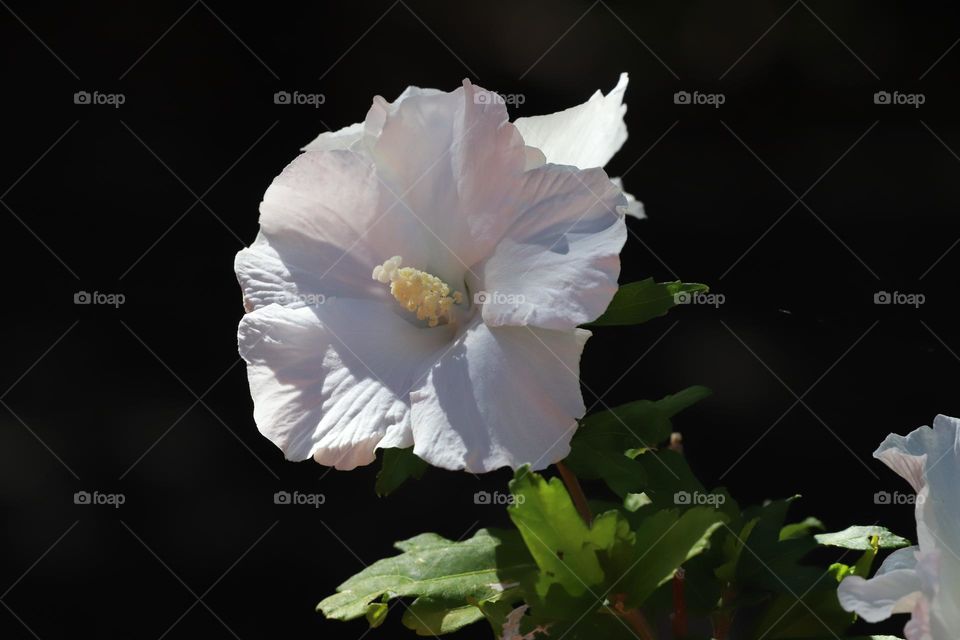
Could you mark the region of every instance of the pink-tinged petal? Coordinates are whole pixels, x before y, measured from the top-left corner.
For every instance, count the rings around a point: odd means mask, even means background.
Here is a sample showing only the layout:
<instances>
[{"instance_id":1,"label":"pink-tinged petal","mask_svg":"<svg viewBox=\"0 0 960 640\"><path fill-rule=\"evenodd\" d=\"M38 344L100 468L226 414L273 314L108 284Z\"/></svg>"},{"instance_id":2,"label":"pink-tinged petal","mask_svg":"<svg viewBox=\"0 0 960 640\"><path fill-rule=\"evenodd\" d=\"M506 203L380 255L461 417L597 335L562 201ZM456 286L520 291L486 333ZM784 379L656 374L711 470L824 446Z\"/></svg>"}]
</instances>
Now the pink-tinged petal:
<instances>
[{"instance_id":1,"label":"pink-tinged petal","mask_svg":"<svg viewBox=\"0 0 960 640\"><path fill-rule=\"evenodd\" d=\"M379 112L385 118L372 154L380 176L403 204L430 249L425 263L415 265L436 275L456 288L475 263L486 257L519 213L516 204L527 160L527 152L521 136L507 120L506 108L488 92L465 81L464 86L450 93L410 96L391 111L384 108Z\"/></svg>"},{"instance_id":2,"label":"pink-tinged petal","mask_svg":"<svg viewBox=\"0 0 960 640\"><path fill-rule=\"evenodd\" d=\"M569 166L547 165L526 173L523 192L524 211L498 244L489 259L480 266L480 277L485 293L482 310L484 321L491 326L528 325L549 329L569 329L597 318L603 313L616 291L620 267L619 255L627 236L625 220L617 208L626 204L622 194L600 169L582 171Z\"/></svg>"},{"instance_id":3,"label":"pink-tinged petal","mask_svg":"<svg viewBox=\"0 0 960 640\"><path fill-rule=\"evenodd\" d=\"M348 151L308 152L297 157L270 185L261 204L260 233L254 244L238 254L234 265L243 291L246 309L251 310L273 303L292 306L332 296L387 298L386 290L371 279L372 268L392 255L403 255L413 263L425 250L420 231L391 194L385 190L377 177L372 163L359 154Z\"/></svg>"},{"instance_id":4,"label":"pink-tinged petal","mask_svg":"<svg viewBox=\"0 0 960 640\"><path fill-rule=\"evenodd\" d=\"M433 89L408 86L391 104L379 97L375 102L365 121L347 126L335 131L327 131L322 133L315 139L303 147L302 151L313 151L344 150L353 148L361 142L367 143L376 138L380 131L386 112L394 109L405 99L414 95L434 95L442 92Z\"/></svg>"},{"instance_id":5,"label":"pink-tinged petal","mask_svg":"<svg viewBox=\"0 0 960 640\"><path fill-rule=\"evenodd\" d=\"M911 618L905 626L904 631L906 640L942 640L951 640L950 636L943 635L938 638L933 635L931 627L930 610L930 606L928 601L924 599L919 599L916 603Z\"/></svg>"},{"instance_id":6,"label":"pink-tinged petal","mask_svg":"<svg viewBox=\"0 0 960 640\"><path fill-rule=\"evenodd\" d=\"M436 467L480 473L506 466L516 468L528 462L535 469L542 469L567 455L577 419L585 412L579 381L579 361L584 344L590 333L584 330L554 331L523 327L491 328L481 322L474 322L430 369L423 383L411 395L415 454Z\"/></svg>"},{"instance_id":7,"label":"pink-tinged petal","mask_svg":"<svg viewBox=\"0 0 960 640\"><path fill-rule=\"evenodd\" d=\"M622 104L628 81L628 74L622 73L615 88L605 96L599 91L595 92L586 103L548 115L519 118L514 123L521 133L526 144L542 149L549 163L571 165L583 168L604 167L627 139L627 131L623 118L627 107Z\"/></svg>"},{"instance_id":8,"label":"pink-tinged petal","mask_svg":"<svg viewBox=\"0 0 960 640\"><path fill-rule=\"evenodd\" d=\"M874 455L903 477L917 490L916 512L919 549L916 571L923 595L913 608L914 616L907 628L907 637L919 640L953 640L960 625L960 549L960 426L960 420L941 415L936 417L932 427L920 427L907 436L892 434L886 438Z\"/></svg>"},{"instance_id":9,"label":"pink-tinged petal","mask_svg":"<svg viewBox=\"0 0 960 640\"><path fill-rule=\"evenodd\" d=\"M887 619L893 614L911 612L922 595L922 581L916 570L918 547L911 547L895 551L885 560L874 577L868 580L860 576L851 576L844 579L839 586L838 595L841 606L847 611L854 612L868 622L876 622Z\"/></svg>"},{"instance_id":10,"label":"pink-tinged petal","mask_svg":"<svg viewBox=\"0 0 960 640\"><path fill-rule=\"evenodd\" d=\"M874 455L907 480L918 493L916 509L919 544L922 550L942 549L949 552L945 554L944 561L952 567L951 571L958 580L956 584L960 590L960 484L960 420L940 415L935 418L933 427L925 426L916 429L906 437L892 434L885 439Z\"/></svg>"},{"instance_id":11,"label":"pink-tinged petal","mask_svg":"<svg viewBox=\"0 0 960 640\"><path fill-rule=\"evenodd\" d=\"M425 367L435 359L435 352L451 339L449 330L422 330L403 319L387 304L363 300L329 299L320 306L292 308L272 305L254 310L241 320L238 337L240 352L247 365L255 418L259 431L281 448L288 459L301 461L312 457L322 464L345 470L374 461L376 447L410 445L409 390Z\"/></svg>"},{"instance_id":12,"label":"pink-tinged petal","mask_svg":"<svg viewBox=\"0 0 960 640\"><path fill-rule=\"evenodd\" d=\"M302 148L303 151L314 151L345 150L349 149L363 137L364 127L363 123L356 123L334 131L327 131L322 133L315 139Z\"/></svg>"}]
</instances>

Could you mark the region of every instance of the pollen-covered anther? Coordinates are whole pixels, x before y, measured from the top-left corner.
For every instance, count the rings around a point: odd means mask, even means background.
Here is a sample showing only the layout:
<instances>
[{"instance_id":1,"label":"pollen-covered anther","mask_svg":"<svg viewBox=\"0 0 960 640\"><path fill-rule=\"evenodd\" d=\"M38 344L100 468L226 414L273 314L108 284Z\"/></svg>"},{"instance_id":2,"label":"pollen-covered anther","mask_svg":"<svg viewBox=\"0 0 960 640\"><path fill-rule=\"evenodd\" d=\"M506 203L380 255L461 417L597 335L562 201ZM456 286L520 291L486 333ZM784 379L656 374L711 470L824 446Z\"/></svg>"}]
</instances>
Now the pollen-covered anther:
<instances>
[{"instance_id":1,"label":"pollen-covered anther","mask_svg":"<svg viewBox=\"0 0 960 640\"><path fill-rule=\"evenodd\" d=\"M409 311L414 312L419 320L426 320L429 327L437 327L442 319L449 321L452 305L463 303L464 297L460 291L451 291L449 286L437 277L429 273L410 267L401 267L402 261L401 256L394 256L372 270L372 278L382 283L390 283L390 291L394 298Z\"/></svg>"}]
</instances>

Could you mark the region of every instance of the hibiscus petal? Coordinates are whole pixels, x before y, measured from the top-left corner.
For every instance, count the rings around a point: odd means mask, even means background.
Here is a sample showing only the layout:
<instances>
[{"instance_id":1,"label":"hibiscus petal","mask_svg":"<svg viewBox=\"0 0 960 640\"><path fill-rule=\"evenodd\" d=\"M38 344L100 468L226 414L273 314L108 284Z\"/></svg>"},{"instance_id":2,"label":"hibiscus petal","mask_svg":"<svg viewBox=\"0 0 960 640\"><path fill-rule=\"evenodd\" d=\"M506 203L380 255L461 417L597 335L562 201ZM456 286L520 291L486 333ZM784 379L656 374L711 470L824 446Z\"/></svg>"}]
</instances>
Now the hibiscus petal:
<instances>
[{"instance_id":1,"label":"hibiscus petal","mask_svg":"<svg viewBox=\"0 0 960 640\"><path fill-rule=\"evenodd\" d=\"M380 175L403 202L430 248L426 263L415 265L430 272L457 288L470 268L488 254L518 213L516 202L528 156L522 137L508 121L506 108L496 96L465 81L464 86L450 93L412 95L392 110L382 109L378 114L383 117L382 128L372 154ZM367 128L377 128L375 122Z\"/></svg>"},{"instance_id":2,"label":"hibiscus petal","mask_svg":"<svg viewBox=\"0 0 960 640\"><path fill-rule=\"evenodd\" d=\"M904 627L905 640L949 640L950 636L947 635L945 631L938 635L933 635L931 627L930 610L929 603L924 599L919 599L916 604L910 620Z\"/></svg>"},{"instance_id":3,"label":"hibiscus petal","mask_svg":"<svg viewBox=\"0 0 960 640\"><path fill-rule=\"evenodd\" d=\"M623 117L627 109L622 103L628 82L628 74L622 73L615 88L605 96L599 91L595 92L588 101L582 104L553 114L519 118L514 122L527 144L541 149L549 163L571 165L583 168L604 167L627 139L627 132Z\"/></svg>"},{"instance_id":4,"label":"hibiscus petal","mask_svg":"<svg viewBox=\"0 0 960 640\"><path fill-rule=\"evenodd\" d=\"M294 306L326 296L386 298L386 290L371 279L372 268L393 255L401 255L414 262L425 250L420 230L378 180L372 163L359 154L348 151L308 152L296 158L270 185L261 204L260 234L252 246L239 252L235 262L235 269L243 291L246 309L251 310L273 303Z\"/></svg>"},{"instance_id":5,"label":"hibiscus petal","mask_svg":"<svg viewBox=\"0 0 960 640\"><path fill-rule=\"evenodd\" d=\"M378 115L383 109L378 100L371 111L375 111L378 113L372 116L369 112L365 122L356 123L342 128L336 131L325 131L301 149L305 151L345 150L351 148L362 140L370 140L364 134L379 135L379 127L370 128L369 124L378 120L382 128L383 116ZM404 100L412 95L430 95L440 93L439 90L409 86L391 103L386 103L386 110L392 110Z\"/></svg>"},{"instance_id":6,"label":"hibiscus petal","mask_svg":"<svg viewBox=\"0 0 960 640\"><path fill-rule=\"evenodd\" d=\"M956 491L960 483L960 420L940 415L935 418L933 427L923 426L906 436L892 434L885 439L874 455L907 480L918 491L916 505L917 535L921 552L917 568L925 598L917 603L908 633L909 637L946 640L955 636L955 630L960 628L960 610L955 604L960 601L960 492Z\"/></svg>"},{"instance_id":7,"label":"hibiscus petal","mask_svg":"<svg viewBox=\"0 0 960 640\"><path fill-rule=\"evenodd\" d=\"M860 576L851 576L844 579L839 586L838 595L841 605L846 611L854 612L868 622L877 622L888 618L894 613L909 613L915 608L918 599L922 597L922 580L916 569L917 564L918 546L895 551L885 560L873 578L867 580Z\"/></svg>"},{"instance_id":8,"label":"hibiscus petal","mask_svg":"<svg viewBox=\"0 0 960 640\"><path fill-rule=\"evenodd\" d=\"M646 217L644 205L631 194L625 191L624 190L624 195L627 201L627 207L621 212L639 219L645 219ZM622 179L619 177L611 178L611 180L618 188L623 189Z\"/></svg>"},{"instance_id":9,"label":"hibiscus petal","mask_svg":"<svg viewBox=\"0 0 960 640\"><path fill-rule=\"evenodd\" d=\"M873 455L907 480L918 493L916 509L919 541L922 549L947 548L950 552L947 557L951 564L957 566L957 578L960 579L960 492L956 491L960 484L960 420L942 415L935 417L933 428L926 426L918 428L906 437L894 434L888 436Z\"/></svg>"},{"instance_id":10,"label":"hibiscus petal","mask_svg":"<svg viewBox=\"0 0 960 640\"><path fill-rule=\"evenodd\" d=\"M386 289L371 282L369 265L361 263L338 247L324 243L312 243L302 238L291 241L289 235L268 236L261 232L253 244L236 255L235 269L243 294L245 308L248 312L272 304L294 307L320 303L330 296L350 296L384 300L389 298Z\"/></svg>"},{"instance_id":11,"label":"hibiscus petal","mask_svg":"<svg viewBox=\"0 0 960 640\"><path fill-rule=\"evenodd\" d=\"M356 123L334 131L327 131L322 133L316 138L301 149L304 151L313 151L344 150L348 149L363 137L364 128L363 123Z\"/></svg>"},{"instance_id":12,"label":"hibiscus petal","mask_svg":"<svg viewBox=\"0 0 960 640\"><path fill-rule=\"evenodd\" d=\"M525 210L480 268L481 278L486 294L482 310L484 321L491 326L529 325L550 329L569 329L597 318L603 313L616 291L620 266L619 253L626 240L626 224L617 207L625 206L623 195L600 169L581 171L569 166L547 165L527 173L524 188Z\"/></svg>"},{"instance_id":13,"label":"hibiscus petal","mask_svg":"<svg viewBox=\"0 0 960 640\"><path fill-rule=\"evenodd\" d=\"M417 376L441 346L451 338L449 331L419 329L396 314L389 305L364 300L330 299L321 305L293 308L270 304L244 316L240 324L238 337L240 354L246 360L256 423L261 433L275 443L290 460L304 460L312 456L319 463L347 470L374 461L376 447L410 446L409 391Z\"/></svg>"},{"instance_id":14,"label":"hibiscus petal","mask_svg":"<svg viewBox=\"0 0 960 640\"><path fill-rule=\"evenodd\" d=\"M579 381L579 361L584 344L591 333L583 330L561 332L521 327L491 328L476 320L430 369L421 386L411 393L415 454L433 465L453 470L465 469L475 473L487 472L504 466L517 467L529 462L534 469L541 469L567 456L577 420L585 411Z\"/></svg>"}]
</instances>

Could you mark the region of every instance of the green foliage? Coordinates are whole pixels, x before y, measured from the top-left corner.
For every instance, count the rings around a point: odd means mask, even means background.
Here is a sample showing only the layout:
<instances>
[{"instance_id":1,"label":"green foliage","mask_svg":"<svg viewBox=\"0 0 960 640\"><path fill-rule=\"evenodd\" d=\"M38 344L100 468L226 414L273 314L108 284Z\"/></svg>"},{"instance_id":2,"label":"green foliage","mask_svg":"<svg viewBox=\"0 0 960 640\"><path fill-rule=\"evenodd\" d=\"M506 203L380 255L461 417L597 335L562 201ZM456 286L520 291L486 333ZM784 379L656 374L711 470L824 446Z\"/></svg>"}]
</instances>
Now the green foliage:
<instances>
[{"instance_id":1,"label":"green foliage","mask_svg":"<svg viewBox=\"0 0 960 640\"><path fill-rule=\"evenodd\" d=\"M523 467L509 485L515 500L508 510L512 521L517 527L540 570L540 574L536 587L539 597L545 597L551 585L559 583L572 597L580 596L603 581L604 575L598 556L598 552L610 552L618 539L619 517L615 511L605 513L588 526L581 518L562 482L557 477L549 481Z\"/></svg>"},{"instance_id":2,"label":"green foliage","mask_svg":"<svg viewBox=\"0 0 960 640\"><path fill-rule=\"evenodd\" d=\"M672 431L672 418L685 408L710 395L710 390L700 386L694 386L657 401L640 400L586 416L572 441L570 454L565 462L581 479L602 479L620 497L647 490L651 500L672 500L674 494L668 490L698 490L702 488L679 456L672 456L670 452L659 452L643 457L669 438Z\"/></svg>"},{"instance_id":3,"label":"green foliage","mask_svg":"<svg viewBox=\"0 0 960 640\"><path fill-rule=\"evenodd\" d=\"M636 325L663 315L683 299L683 293L687 295L709 291L705 284L676 282L656 283L651 277L644 280L623 285L619 289L603 315L587 326Z\"/></svg>"},{"instance_id":4,"label":"green foliage","mask_svg":"<svg viewBox=\"0 0 960 640\"><path fill-rule=\"evenodd\" d=\"M728 640L808 640L845 638L854 617L838 605L836 585L848 575L868 576L878 554L910 543L879 526L855 527L828 534L817 518L788 519L798 496L742 508L724 488L707 489L692 472L681 452L666 445L679 412L710 394L704 387L692 387L656 401L640 400L584 417L565 463L580 479L601 481L611 492L588 503L596 514L585 520L575 505L581 488L568 486L561 480L520 468L510 483L511 503L507 511L515 530L481 530L472 538L458 543L430 533L396 544L400 554L377 562L348 580L318 606L327 617L343 620L365 617L372 628L383 623L392 600L403 599L403 625L426 637L450 633L485 619L498 639L506 631L530 638L562 637L568 640L657 640L682 609L690 640L724 637ZM408 450L387 450L376 486L381 496L391 492L407 478L420 476L425 465ZM809 560L816 549L838 555L830 566L818 566Z\"/></svg>"},{"instance_id":5,"label":"green foliage","mask_svg":"<svg viewBox=\"0 0 960 640\"><path fill-rule=\"evenodd\" d=\"M815 536L818 543L827 546L834 546L854 550L861 550L865 551L877 546L882 549L896 549L910 546L910 541L894 534L885 528L877 526L852 526L840 532L819 534ZM873 537L877 537L876 542L872 541Z\"/></svg>"},{"instance_id":6,"label":"green foliage","mask_svg":"<svg viewBox=\"0 0 960 640\"><path fill-rule=\"evenodd\" d=\"M414 454L412 448L403 449L399 448L388 448L383 450L381 468L377 475L375 486L375 490L378 496L385 496L391 494L409 478L419 479L427 469L428 464Z\"/></svg>"},{"instance_id":7,"label":"green foliage","mask_svg":"<svg viewBox=\"0 0 960 640\"><path fill-rule=\"evenodd\" d=\"M419 632L435 628L448 632L483 617L477 605L483 602L501 599L509 595L503 585L515 582L536 567L516 531L480 530L469 540L454 542L432 533L423 534L395 545L403 554L377 561L339 586L336 593L321 602L317 607L328 618L348 620L366 616L373 626L380 624L386 616L387 601L398 597L416 597L404 617L404 623ZM477 613L466 611L468 607L477 609Z\"/></svg>"},{"instance_id":8,"label":"green foliage","mask_svg":"<svg viewBox=\"0 0 960 640\"><path fill-rule=\"evenodd\" d=\"M712 535L727 519L721 512L709 507L695 507L683 512L678 509L657 511L642 520L636 529L630 568L617 585L617 589L627 594L626 603L640 607L656 589L673 578L676 572L684 563L707 549Z\"/></svg>"}]
</instances>

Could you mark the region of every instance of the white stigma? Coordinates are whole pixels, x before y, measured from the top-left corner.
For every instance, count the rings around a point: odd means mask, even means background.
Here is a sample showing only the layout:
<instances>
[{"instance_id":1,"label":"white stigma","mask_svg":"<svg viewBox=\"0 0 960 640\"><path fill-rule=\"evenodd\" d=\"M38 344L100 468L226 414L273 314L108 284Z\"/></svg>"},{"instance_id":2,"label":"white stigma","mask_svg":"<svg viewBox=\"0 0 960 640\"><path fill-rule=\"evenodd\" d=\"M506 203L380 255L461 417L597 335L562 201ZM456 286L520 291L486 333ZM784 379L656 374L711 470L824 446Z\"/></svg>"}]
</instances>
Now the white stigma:
<instances>
[{"instance_id":1,"label":"white stigma","mask_svg":"<svg viewBox=\"0 0 960 640\"><path fill-rule=\"evenodd\" d=\"M415 312L418 319L427 321L429 327L435 327L444 319L449 321L452 304L462 304L463 294L458 291L452 291L448 285L432 274L410 267L401 268L402 260L401 256L394 256L372 270L372 278L382 283L390 283L390 291L394 298L409 311Z\"/></svg>"}]
</instances>

